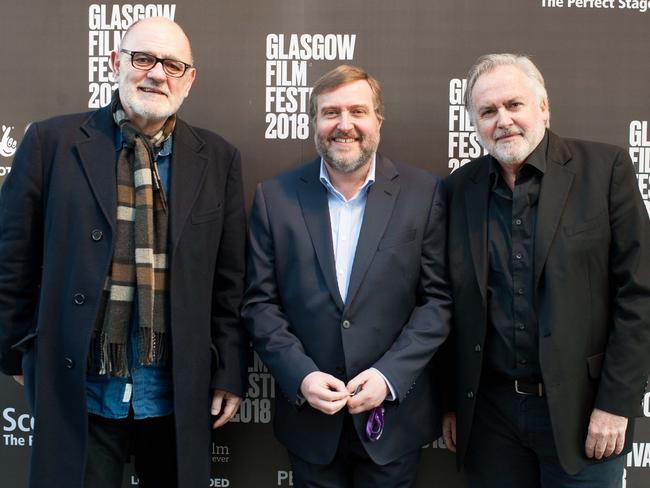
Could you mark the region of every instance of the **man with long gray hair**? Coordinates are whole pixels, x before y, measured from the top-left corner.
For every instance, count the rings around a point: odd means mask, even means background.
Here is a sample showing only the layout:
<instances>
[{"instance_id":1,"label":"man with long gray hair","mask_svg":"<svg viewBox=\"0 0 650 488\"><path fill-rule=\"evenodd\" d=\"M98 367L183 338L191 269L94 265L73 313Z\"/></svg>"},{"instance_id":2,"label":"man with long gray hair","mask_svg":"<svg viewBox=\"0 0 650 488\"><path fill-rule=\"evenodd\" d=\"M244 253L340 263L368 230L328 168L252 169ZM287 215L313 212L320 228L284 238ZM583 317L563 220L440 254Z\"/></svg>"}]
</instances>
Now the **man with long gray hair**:
<instances>
[{"instance_id":1,"label":"man with long gray hair","mask_svg":"<svg viewBox=\"0 0 650 488\"><path fill-rule=\"evenodd\" d=\"M488 155L472 161L448 177L449 229L448 251L455 311L453 337L456 371L450 411L444 416L443 433L447 447L456 452L459 466L464 465L470 487L620 487L625 453L630 448L634 417L641 415L640 406L650 367L650 226L628 153L616 146L559 137L549 130L550 111L543 76L528 57L510 54L493 54L482 57L470 71L465 97L466 108Z\"/></svg>"}]
</instances>

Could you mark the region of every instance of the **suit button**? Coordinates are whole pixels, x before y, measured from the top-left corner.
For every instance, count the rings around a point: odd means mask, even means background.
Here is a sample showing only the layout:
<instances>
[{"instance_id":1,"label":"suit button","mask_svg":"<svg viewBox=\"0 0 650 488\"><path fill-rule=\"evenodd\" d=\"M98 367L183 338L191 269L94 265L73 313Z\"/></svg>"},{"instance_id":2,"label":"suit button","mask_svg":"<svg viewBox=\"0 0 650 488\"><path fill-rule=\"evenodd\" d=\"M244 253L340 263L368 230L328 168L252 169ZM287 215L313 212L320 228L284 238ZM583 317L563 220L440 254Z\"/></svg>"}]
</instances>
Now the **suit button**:
<instances>
[{"instance_id":1,"label":"suit button","mask_svg":"<svg viewBox=\"0 0 650 488\"><path fill-rule=\"evenodd\" d=\"M91 233L91 237L93 241L99 241L101 240L103 236L103 232L102 231L98 229L94 229Z\"/></svg>"},{"instance_id":2,"label":"suit button","mask_svg":"<svg viewBox=\"0 0 650 488\"><path fill-rule=\"evenodd\" d=\"M344 374L345 372L345 368L341 366L336 366L335 369L336 373L340 374Z\"/></svg>"},{"instance_id":3,"label":"suit button","mask_svg":"<svg viewBox=\"0 0 650 488\"><path fill-rule=\"evenodd\" d=\"M474 397L474 392L472 390L468 390L467 394L466 395L468 399L473 399Z\"/></svg>"},{"instance_id":4,"label":"suit button","mask_svg":"<svg viewBox=\"0 0 650 488\"><path fill-rule=\"evenodd\" d=\"M64 359L65 367L69 369L73 369L75 364L73 359L67 357Z\"/></svg>"},{"instance_id":5,"label":"suit button","mask_svg":"<svg viewBox=\"0 0 650 488\"><path fill-rule=\"evenodd\" d=\"M351 324L349 320L344 320L342 323L342 327L346 329L350 328Z\"/></svg>"},{"instance_id":6,"label":"suit button","mask_svg":"<svg viewBox=\"0 0 650 488\"><path fill-rule=\"evenodd\" d=\"M80 305L84 304L86 298L84 294L80 293L76 293L73 298L76 305Z\"/></svg>"},{"instance_id":7,"label":"suit button","mask_svg":"<svg viewBox=\"0 0 650 488\"><path fill-rule=\"evenodd\" d=\"M474 348L474 351L478 353L481 352L481 346L480 344L476 344Z\"/></svg>"}]
</instances>

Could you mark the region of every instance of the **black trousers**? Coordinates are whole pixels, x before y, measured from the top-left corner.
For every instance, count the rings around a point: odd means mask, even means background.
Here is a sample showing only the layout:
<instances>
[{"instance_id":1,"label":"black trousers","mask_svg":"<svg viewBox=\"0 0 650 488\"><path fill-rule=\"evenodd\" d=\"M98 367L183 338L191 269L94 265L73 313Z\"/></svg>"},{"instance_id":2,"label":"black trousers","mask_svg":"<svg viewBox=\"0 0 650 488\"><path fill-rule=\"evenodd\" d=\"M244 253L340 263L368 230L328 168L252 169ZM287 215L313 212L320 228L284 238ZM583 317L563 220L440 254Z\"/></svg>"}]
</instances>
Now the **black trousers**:
<instances>
[{"instance_id":1,"label":"black trousers","mask_svg":"<svg viewBox=\"0 0 650 488\"><path fill-rule=\"evenodd\" d=\"M625 456L621 456L588 466L575 475L570 475L563 470L558 458L546 398L516 394L512 386L492 385L481 382L465 463L465 474L470 488L620 488L622 481Z\"/></svg>"},{"instance_id":2,"label":"black trousers","mask_svg":"<svg viewBox=\"0 0 650 488\"><path fill-rule=\"evenodd\" d=\"M174 415L138 420L133 419L131 414L127 419L111 419L89 414L89 430L84 488L120 488L122 484L124 464L129 461L131 455L134 455L134 465L140 488L175 488L177 484L177 469Z\"/></svg>"},{"instance_id":3,"label":"black trousers","mask_svg":"<svg viewBox=\"0 0 650 488\"><path fill-rule=\"evenodd\" d=\"M356 432L350 415L346 413L343 430L334 460L326 465L318 465L306 462L295 454L288 452L293 470L293 479L295 488L409 488L415 486L417 471L422 449L417 449L400 457L396 460L385 465L379 465L373 462L366 452ZM318 443L318 438L313 440Z\"/></svg>"}]
</instances>

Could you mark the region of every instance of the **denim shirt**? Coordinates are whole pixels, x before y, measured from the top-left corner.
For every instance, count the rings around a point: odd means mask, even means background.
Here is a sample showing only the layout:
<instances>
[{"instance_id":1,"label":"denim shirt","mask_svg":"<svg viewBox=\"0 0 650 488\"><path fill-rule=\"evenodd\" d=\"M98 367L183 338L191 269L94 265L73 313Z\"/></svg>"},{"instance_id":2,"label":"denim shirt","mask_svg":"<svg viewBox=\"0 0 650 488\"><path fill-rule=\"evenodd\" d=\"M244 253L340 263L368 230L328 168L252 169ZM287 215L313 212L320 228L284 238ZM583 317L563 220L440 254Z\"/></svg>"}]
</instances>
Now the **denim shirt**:
<instances>
[{"instance_id":1,"label":"denim shirt","mask_svg":"<svg viewBox=\"0 0 650 488\"><path fill-rule=\"evenodd\" d=\"M173 413L173 386L170 362L162 366L146 366L138 364L138 333L139 335L137 301L135 299L130 327L128 349L129 376L124 378L105 375L88 374L86 387L88 412L102 417L114 419L126 418L132 406L135 419L164 416ZM157 166L162 185L169 205L169 181L172 146L172 136L165 141L161 150L157 156ZM123 144L122 133L116 127L115 143L117 160Z\"/></svg>"}]
</instances>

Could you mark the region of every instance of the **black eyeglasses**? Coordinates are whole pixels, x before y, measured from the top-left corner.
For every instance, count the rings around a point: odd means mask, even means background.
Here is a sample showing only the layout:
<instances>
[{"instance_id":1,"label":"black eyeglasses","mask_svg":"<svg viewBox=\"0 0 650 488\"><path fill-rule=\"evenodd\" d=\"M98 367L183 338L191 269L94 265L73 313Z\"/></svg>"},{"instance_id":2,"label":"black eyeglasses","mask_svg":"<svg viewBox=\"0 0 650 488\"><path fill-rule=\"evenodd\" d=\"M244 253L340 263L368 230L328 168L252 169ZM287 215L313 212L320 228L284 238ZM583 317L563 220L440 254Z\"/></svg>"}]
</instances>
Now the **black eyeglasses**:
<instances>
[{"instance_id":1,"label":"black eyeglasses","mask_svg":"<svg viewBox=\"0 0 650 488\"><path fill-rule=\"evenodd\" d=\"M131 63L133 67L139 70L148 71L152 69L159 61L161 64L164 72L170 77L179 78L183 76L188 69L193 67L192 65L173 59L162 59L146 52L132 51L125 49L120 49L121 52L131 56Z\"/></svg>"}]
</instances>

